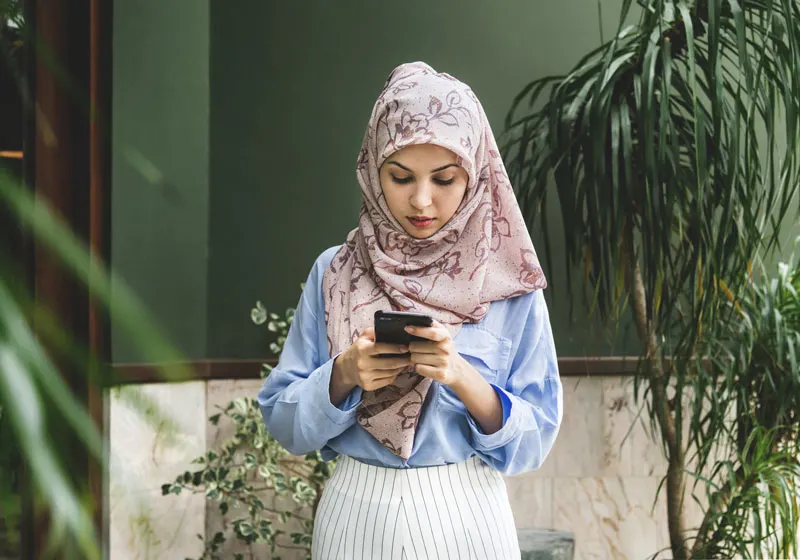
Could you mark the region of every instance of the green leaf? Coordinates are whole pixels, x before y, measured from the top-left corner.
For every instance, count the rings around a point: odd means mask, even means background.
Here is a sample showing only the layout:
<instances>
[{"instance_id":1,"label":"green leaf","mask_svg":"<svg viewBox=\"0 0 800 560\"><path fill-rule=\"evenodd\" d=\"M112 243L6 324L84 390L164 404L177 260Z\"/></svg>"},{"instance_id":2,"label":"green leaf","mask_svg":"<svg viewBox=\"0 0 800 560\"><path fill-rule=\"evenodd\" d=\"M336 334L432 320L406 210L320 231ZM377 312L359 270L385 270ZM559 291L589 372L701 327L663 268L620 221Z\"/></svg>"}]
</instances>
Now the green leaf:
<instances>
[{"instance_id":1,"label":"green leaf","mask_svg":"<svg viewBox=\"0 0 800 560\"><path fill-rule=\"evenodd\" d=\"M33 477L39 490L52 505L56 522L65 524L79 540L80 551L92 558L97 558L97 548L94 541L91 521L86 510L77 499L76 493L68 481L65 472L47 441L42 417L37 413L43 409L38 394L15 348L0 342L0 393L5 396L4 409L12 420L12 426L17 432L17 440L28 442L23 448L27 456ZM3 305L6 295L0 283L0 309ZM10 325L6 324L6 332Z\"/></svg>"},{"instance_id":2,"label":"green leaf","mask_svg":"<svg viewBox=\"0 0 800 560\"><path fill-rule=\"evenodd\" d=\"M248 400L245 398L238 398L233 401L234 409L242 414L246 414L248 411Z\"/></svg>"},{"instance_id":3,"label":"green leaf","mask_svg":"<svg viewBox=\"0 0 800 560\"><path fill-rule=\"evenodd\" d=\"M795 72L800 52L800 5L789 0L751 2L712 0L703 3L643 2L640 22L583 57L565 76L548 76L528 83L514 99L506 118L508 140L502 152L525 219L534 234L543 236L548 263L551 236L563 236L567 281L556 280L572 291L572 278L583 278L589 314L598 308L600 320L613 332L634 296L632 277L641 281L645 319L638 330L643 349L655 340L655 360L668 357L671 364L665 382L649 378L650 368L643 367L634 380L635 392L648 401L642 405L658 435L660 422L652 391L665 384L679 396L692 394L692 402L670 408L677 430L688 429L689 445L680 453L703 470L698 476L740 493L729 511L707 517L715 548L697 557L794 557L770 534L775 523L793 533L797 525L787 501L779 505L769 494L747 494L738 480L754 467L752 459L768 447L764 438L729 465L714 458L721 446L739 449L755 425L795 426L789 394L800 394L796 352L800 339L788 326L788 308L781 307L777 281L771 291L752 285L751 264L762 255L770 257L785 226L798 221L795 211L800 174L798 142L800 83ZM764 460L757 471L762 488L781 476ZM294 500L306 500L306 493L293 483ZM553 219L549 195L556 198L559 215ZM769 412L756 406L762 400L777 406ZM752 522L755 534L736 533ZM765 507L764 499L773 499L777 505ZM743 412L753 406L752 420ZM800 448L791 437L785 444Z\"/></svg>"},{"instance_id":4,"label":"green leaf","mask_svg":"<svg viewBox=\"0 0 800 560\"><path fill-rule=\"evenodd\" d=\"M251 312L251 319L256 325L260 325L267 321L267 312L263 305L260 301L257 301L255 306Z\"/></svg>"}]
</instances>

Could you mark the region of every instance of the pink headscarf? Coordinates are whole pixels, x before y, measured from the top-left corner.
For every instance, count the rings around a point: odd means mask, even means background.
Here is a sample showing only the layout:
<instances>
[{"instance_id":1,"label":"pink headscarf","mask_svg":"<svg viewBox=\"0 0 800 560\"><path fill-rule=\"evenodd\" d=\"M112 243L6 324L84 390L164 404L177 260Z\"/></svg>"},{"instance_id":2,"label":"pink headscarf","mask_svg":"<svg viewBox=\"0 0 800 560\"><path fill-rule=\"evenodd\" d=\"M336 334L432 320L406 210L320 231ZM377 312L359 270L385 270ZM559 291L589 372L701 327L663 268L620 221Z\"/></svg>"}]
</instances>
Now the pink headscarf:
<instances>
[{"instance_id":1,"label":"pink headscarf","mask_svg":"<svg viewBox=\"0 0 800 560\"><path fill-rule=\"evenodd\" d=\"M420 62L402 64L390 74L373 110L357 163L357 176L364 197L358 227L352 231L326 271L323 281L328 342L332 357L349 347L366 327L373 326L374 311L391 309L429 314L456 335L462 323L479 323L487 313L491 302L524 294L546 287L546 282L487 118L478 99L467 85ZM453 218L429 239L417 239L407 234L391 213L383 196L379 175L380 167L391 154L410 144L432 143L453 151L470 177L465 195ZM413 437L430 380L410 371L399 376L393 385L374 392L365 392L358 416L359 423L394 453L406 459L411 455Z\"/></svg>"}]
</instances>

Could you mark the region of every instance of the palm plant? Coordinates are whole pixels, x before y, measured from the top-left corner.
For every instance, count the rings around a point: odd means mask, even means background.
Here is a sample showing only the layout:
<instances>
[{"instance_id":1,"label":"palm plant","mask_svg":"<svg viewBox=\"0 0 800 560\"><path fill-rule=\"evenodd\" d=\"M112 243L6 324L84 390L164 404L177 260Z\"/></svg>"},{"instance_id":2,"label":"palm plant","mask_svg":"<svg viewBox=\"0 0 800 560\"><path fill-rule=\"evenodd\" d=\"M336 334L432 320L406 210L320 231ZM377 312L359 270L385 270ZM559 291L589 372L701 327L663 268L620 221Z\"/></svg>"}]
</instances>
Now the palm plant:
<instances>
[{"instance_id":1,"label":"palm plant","mask_svg":"<svg viewBox=\"0 0 800 560\"><path fill-rule=\"evenodd\" d=\"M24 489L36 497L36 507L48 512L50 547L65 557L99 558L101 550L93 527L91 506L84 498L84 481L76 480L72 455L77 451L57 445L49 428L59 424L63 434L71 434L103 468L107 467L101 436L82 401L66 386L58 367L66 362L84 367L90 382L101 388L114 376L112 369L70 336L68 331L39 307L15 277L18 268L0 252L0 406L5 440L0 452L4 458L17 453L29 469L32 488ZM91 293L148 358L161 361L160 372L166 380L184 380L191 377L182 356L169 342L126 285L91 254L86 246L54 215L45 201L34 199L26 189L6 173L0 172L0 204L7 205L13 215L62 261L75 279L86 284ZM132 404L152 425L163 423L164 419L155 404L139 395ZM0 494L0 503L8 503L8 496ZM32 324L34 316L38 327L35 333ZM5 484L0 492L12 490Z\"/></svg>"},{"instance_id":2,"label":"palm plant","mask_svg":"<svg viewBox=\"0 0 800 560\"><path fill-rule=\"evenodd\" d=\"M723 311L724 294L737 293L754 255L775 248L783 220L791 214L800 171L797 154L800 36L800 6L792 0L701 0L695 1L640 0L641 16L636 24L625 27L633 2L625 0L615 36L587 55L567 74L534 80L517 95L507 116L504 157L530 227L541 216L549 262L552 232L546 213L549 195L559 199L569 287L577 266L584 274L600 315L613 321L625 307L631 311L641 346L642 366L637 381L637 395L643 387L653 428L661 435L668 464L666 484L670 545L675 559L691 556L685 517L686 471L689 457L705 463L711 448L702 438L700 401L687 410L684 395L690 387L702 399L704 372L694 364L705 325L713 325ZM687 442L681 435L686 427L691 435Z\"/></svg>"},{"instance_id":3,"label":"palm plant","mask_svg":"<svg viewBox=\"0 0 800 560\"><path fill-rule=\"evenodd\" d=\"M797 528L800 518L797 506L800 475L800 332L800 268L791 262L778 264L778 275L770 276L761 265L757 277L747 281L735 300L726 304L728 320L716 323L708 354L714 357L702 382L706 401L713 404L713 413L696 419L696 432L703 445L721 441L732 441L735 452L730 459L717 462L709 474L711 483L708 508L693 547L697 557L798 557ZM723 417L734 421L721 422Z\"/></svg>"},{"instance_id":4,"label":"palm plant","mask_svg":"<svg viewBox=\"0 0 800 560\"><path fill-rule=\"evenodd\" d=\"M19 30L25 26L25 21L24 12L22 4L22 0L0 0L0 32L6 32L9 28Z\"/></svg>"},{"instance_id":5,"label":"palm plant","mask_svg":"<svg viewBox=\"0 0 800 560\"><path fill-rule=\"evenodd\" d=\"M102 549L93 522L93 505L87 495L87 465L79 460L88 458L105 470L109 463L103 453L102 436L87 410L83 396L75 394L63 379L61 369L69 367L86 374L86 384L100 391L115 377L112 367L73 336L69 329L38 301L24 278L26 270L16 255L0 250L0 470L0 521L11 521L8 533L13 533L19 517L20 493L30 500L33 515L47 523L36 526L47 533L33 535L34 540L44 542L50 555L67 558L100 558ZM144 358L162 364L159 371L166 380L184 380L191 377L183 357L169 342L125 283L106 266L52 209L48 201L32 195L31 189L0 166L0 221L12 231L18 230L36 244L36 251L46 251L61 264L65 282L75 281L98 307L104 320L113 319L119 332L128 336ZM26 78L20 75L16 59L21 43L30 38L21 0L0 0L0 40L5 61L11 66L19 88L25 92ZM121 395L153 425L164 424L170 431L174 423L164 420L157 406L143 395ZM89 96L77 87L55 54L44 61L89 107ZM14 471L22 464L27 474L21 482ZM146 164L131 159L130 164L141 170ZM48 47L36 38L37 48L46 51ZM67 144L66 138L48 138ZM18 533L11 545L18 546Z\"/></svg>"}]
</instances>

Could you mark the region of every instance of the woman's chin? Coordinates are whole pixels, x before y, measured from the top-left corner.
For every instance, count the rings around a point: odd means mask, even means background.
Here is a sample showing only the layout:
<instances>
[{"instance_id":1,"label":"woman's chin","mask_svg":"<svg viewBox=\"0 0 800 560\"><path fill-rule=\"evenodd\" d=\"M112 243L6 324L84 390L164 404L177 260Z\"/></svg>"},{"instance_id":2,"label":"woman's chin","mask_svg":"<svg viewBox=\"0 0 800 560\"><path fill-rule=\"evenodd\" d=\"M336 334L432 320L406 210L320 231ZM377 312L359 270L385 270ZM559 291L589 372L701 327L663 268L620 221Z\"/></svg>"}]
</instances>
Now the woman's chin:
<instances>
[{"instance_id":1,"label":"woman's chin","mask_svg":"<svg viewBox=\"0 0 800 560\"><path fill-rule=\"evenodd\" d=\"M427 239L431 237L438 232L438 228L427 231L421 231L417 229L411 231L410 232L408 228L404 228L405 232L410 236L416 239Z\"/></svg>"}]
</instances>

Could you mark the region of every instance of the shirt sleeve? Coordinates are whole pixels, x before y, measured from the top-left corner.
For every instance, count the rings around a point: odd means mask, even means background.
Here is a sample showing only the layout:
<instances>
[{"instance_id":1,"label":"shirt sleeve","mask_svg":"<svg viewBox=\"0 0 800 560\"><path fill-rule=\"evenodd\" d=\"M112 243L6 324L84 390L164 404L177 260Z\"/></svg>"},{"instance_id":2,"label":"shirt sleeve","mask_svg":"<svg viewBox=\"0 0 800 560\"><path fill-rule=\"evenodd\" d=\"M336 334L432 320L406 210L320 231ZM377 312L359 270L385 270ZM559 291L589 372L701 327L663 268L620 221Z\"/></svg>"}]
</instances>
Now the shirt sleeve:
<instances>
[{"instance_id":1,"label":"shirt sleeve","mask_svg":"<svg viewBox=\"0 0 800 560\"><path fill-rule=\"evenodd\" d=\"M319 356L318 339L319 320L314 306L322 316L322 298L313 291L318 289L319 283L312 271L300 300L277 366L270 372L258 394L258 403L266 426L270 434L292 454L301 455L322 449L328 441L338 436L356 423L356 410L361 402L361 389L356 387L338 407L330 401L330 382L334 360L338 355L324 362Z\"/></svg>"},{"instance_id":2,"label":"shirt sleeve","mask_svg":"<svg viewBox=\"0 0 800 560\"><path fill-rule=\"evenodd\" d=\"M531 307L525 322L520 342L512 362L508 378L504 386L492 385L500 398L503 410L503 426L497 431L488 435L483 432L471 415L467 414L473 446L481 457L504 475L518 474L539 468L551 450L559 430L563 413L563 393L558 371L557 357L547 307L542 292L538 291L533 295Z\"/></svg>"}]
</instances>

